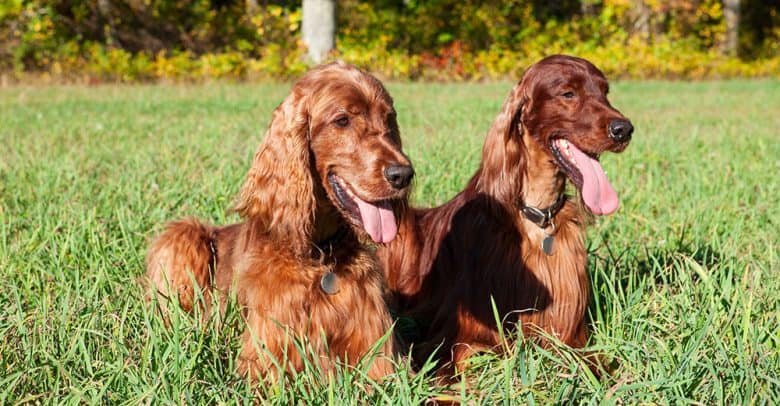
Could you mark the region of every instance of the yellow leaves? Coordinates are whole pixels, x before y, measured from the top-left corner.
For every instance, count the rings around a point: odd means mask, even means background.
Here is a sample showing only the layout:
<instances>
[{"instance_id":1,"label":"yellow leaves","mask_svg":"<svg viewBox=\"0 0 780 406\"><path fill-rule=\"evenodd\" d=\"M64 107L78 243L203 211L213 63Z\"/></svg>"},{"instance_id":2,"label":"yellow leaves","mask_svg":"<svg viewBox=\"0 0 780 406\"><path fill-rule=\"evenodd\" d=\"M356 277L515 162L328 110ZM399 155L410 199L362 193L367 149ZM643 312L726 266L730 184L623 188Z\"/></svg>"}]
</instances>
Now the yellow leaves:
<instances>
[{"instance_id":1,"label":"yellow leaves","mask_svg":"<svg viewBox=\"0 0 780 406\"><path fill-rule=\"evenodd\" d=\"M4 0L4 2L0 2L0 21L9 16L15 16L20 14L23 9L22 0Z\"/></svg>"},{"instance_id":2,"label":"yellow leaves","mask_svg":"<svg viewBox=\"0 0 780 406\"><path fill-rule=\"evenodd\" d=\"M290 12L288 18L290 22L299 23L302 21L302 11L299 9L294 11Z\"/></svg>"},{"instance_id":3,"label":"yellow leaves","mask_svg":"<svg viewBox=\"0 0 780 406\"><path fill-rule=\"evenodd\" d=\"M604 0L604 6L607 7L611 6L614 7L627 7L632 5L632 1L630 0Z\"/></svg>"},{"instance_id":4,"label":"yellow leaves","mask_svg":"<svg viewBox=\"0 0 780 406\"><path fill-rule=\"evenodd\" d=\"M300 29L302 19L302 15L300 10L289 11L279 6L272 6L267 7L250 18L250 22L254 28L257 36L268 42L278 41L287 42L293 42L292 37L296 35Z\"/></svg>"},{"instance_id":5,"label":"yellow leaves","mask_svg":"<svg viewBox=\"0 0 780 406\"><path fill-rule=\"evenodd\" d=\"M721 0L602 0L600 11L565 19L537 18L532 2L516 2L504 9L482 2L461 2L452 6L421 5L409 8L403 13L376 6L371 2L342 2L338 29L338 48L331 56L347 60L393 79L469 80L517 78L525 67L543 56L557 52L577 54L594 60L613 76L640 78L692 78L776 75L780 56L780 42L768 41L761 54L771 57L754 63L720 56L718 47L726 37ZM207 1L199 1L189 44L174 43L159 54L123 51L98 42L92 46L61 35L54 9L30 6L39 3L20 0L0 0L0 16L18 12L26 24L13 25L19 32L7 31L29 50L14 57L13 66L49 70L55 74L67 75L80 69L96 76L133 80L224 78L288 78L307 69L301 58L304 48L300 41L302 13L298 5L279 6L275 4L259 7L250 15L240 14L243 7L222 11L210 8ZM651 12L645 30L636 27L636 12L640 9ZM208 48L212 53L204 55L178 51L196 42L198 53ZM151 13L166 12L149 0L134 0L147 3ZM88 18L89 10L85 8L76 20ZM780 29L776 28L774 38L780 36ZM588 0L588 5L600 2Z\"/></svg>"},{"instance_id":6,"label":"yellow leaves","mask_svg":"<svg viewBox=\"0 0 780 406\"><path fill-rule=\"evenodd\" d=\"M413 55L404 50L382 45L384 41L392 41L392 35L381 35L372 43L343 45L330 56L362 66L388 79L458 80L517 79L522 73L523 69L543 56L553 52L575 54L590 60L602 69L609 78L688 78L693 79L766 76L778 77L780 73L780 57L752 62L722 56L716 52L701 52L687 44L659 38L651 44L637 36L599 46L580 43L570 47L562 44L531 43L517 50L496 46L486 50L462 50L456 54L452 54L444 65L436 65L433 56ZM284 46L277 43L254 47L251 51L259 57L249 57L241 51L236 51L197 55L187 52L159 53L150 57L117 49L107 49L95 44L86 48L81 56L63 57L42 60L52 63L48 71L55 75L67 75L77 71L101 78L125 81L148 80L168 80L183 81L217 79L267 78L286 79L298 76L308 68L302 58L305 48L299 40L295 40Z\"/></svg>"},{"instance_id":7,"label":"yellow leaves","mask_svg":"<svg viewBox=\"0 0 780 406\"><path fill-rule=\"evenodd\" d=\"M713 1L709 2L703 2L696 10L696 16L700 18L705 17L714 18L718 18L722 17L723 13L722 5L720 1Z\"/></svg>"},{"instance_id":8,"label":"yellow leaves","mask_svg":"<svg viewBox=\"0 0 780 406\"><path fill-rule=\"evenodd\" d=\"M287 18L288 24L288 31L293 32L297 31L300 27L300 23L302 22L302 13L300 9L289 13Z\"/></svg>"},{"instance_id":9,"label":"yellow leaves","mask_svg":"<svg viewBox=\"0 0 780 406\"><path fill-rule=\"evenodd\" d=\"M218 54L207 54L200 57L199 60L200 69L203 76L211 78L239 78L243 75L247 68L246 59L239 52L229 52Z\"/></svg>"},{"instance_id":10,"label":"yellow leaves","mask_svg":"<svg viewBox=\"0 0 780 406\"><path fill-rule=\"evenodd\" d=\"M255 15L250 18L250 21L254 26L258 27L262 27L264 20L264 15L262 14L259 14Z\"/></svg>"}]
</instances>

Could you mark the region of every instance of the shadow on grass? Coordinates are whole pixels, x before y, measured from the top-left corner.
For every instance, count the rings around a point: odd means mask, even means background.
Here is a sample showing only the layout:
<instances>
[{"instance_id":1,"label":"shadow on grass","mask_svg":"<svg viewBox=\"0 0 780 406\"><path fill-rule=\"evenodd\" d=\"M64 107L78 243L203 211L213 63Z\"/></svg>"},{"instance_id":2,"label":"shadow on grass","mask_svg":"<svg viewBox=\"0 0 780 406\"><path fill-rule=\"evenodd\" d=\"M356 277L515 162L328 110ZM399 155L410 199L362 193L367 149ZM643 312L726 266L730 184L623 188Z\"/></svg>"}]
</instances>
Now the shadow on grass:
<instances>
[{"instance_id":1,"label":"shadow on grass","mask_svg":"<svg viewBox=\"0 0 780 406\"><path fill-rule=\"evenodd\" d=\"M679 291L699 282L702 275L693 268L698 267L705 270L721 269L727 260L718 248L706 241L696 238L690 238L686 233L687 227L683 227L683 231L676 238L654 247L643 245L631 245L618 252L607 242L606 247L607 256L599 255L592 249L589 250L589 273L591 277L591 292L590 311L592 318L605 317L601 321L609 323L610 308L615 297L622 300L648 289L648 285ZM609 241L609 236L605 235L602 240Z\"/></svg>"},{"instance_id":2,"label":"shadow on grass","mask_svg":"<svg viewBox=\"0 0 780 406\"><path fill-rule=\"evenodd\" d=\"M615 275L623 279L632 275L621 271L626 270L639 277L653 276L655 283L671 283L675 281L673 273L667 272L679 265L681 258L686 258L707 270L723 263L723 256L720 251L706 241L694 240L689 239L686 234L687 227L684 227L680 235L672 241L652 248L645 245L627 247L621 253L616 253L610 245L606 245L608 257L599 257L591 248L589 255L591 269L602 270L607 274L612 274L614 270L619 271ZM605 235L603 239L609 242L609 236ZM698 276L693 274L694 281L698 280Z\"/></svg>"}]
</instances>

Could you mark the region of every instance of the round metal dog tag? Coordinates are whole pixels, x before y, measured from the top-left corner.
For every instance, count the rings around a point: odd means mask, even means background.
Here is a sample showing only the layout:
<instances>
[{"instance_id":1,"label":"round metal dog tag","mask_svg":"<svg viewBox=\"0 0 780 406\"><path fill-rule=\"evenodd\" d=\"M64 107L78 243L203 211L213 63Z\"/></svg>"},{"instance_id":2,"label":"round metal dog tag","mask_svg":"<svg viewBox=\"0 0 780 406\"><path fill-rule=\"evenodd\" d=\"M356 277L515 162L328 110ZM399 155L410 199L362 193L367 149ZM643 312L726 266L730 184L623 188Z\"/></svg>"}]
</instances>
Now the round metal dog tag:
<instances>
[{"instance_id":1,"label":"round metal dog tag","mask_svg":"<svg viewBox=\"0 0 780 406\"><path fill-rule=\"evenodd\" d=\"M320 285L321 288L326 294L331 295L338 293L339 289L338 284L338 277L334 272L329 271L321 278Z\"/></svg>"}]
</instances>

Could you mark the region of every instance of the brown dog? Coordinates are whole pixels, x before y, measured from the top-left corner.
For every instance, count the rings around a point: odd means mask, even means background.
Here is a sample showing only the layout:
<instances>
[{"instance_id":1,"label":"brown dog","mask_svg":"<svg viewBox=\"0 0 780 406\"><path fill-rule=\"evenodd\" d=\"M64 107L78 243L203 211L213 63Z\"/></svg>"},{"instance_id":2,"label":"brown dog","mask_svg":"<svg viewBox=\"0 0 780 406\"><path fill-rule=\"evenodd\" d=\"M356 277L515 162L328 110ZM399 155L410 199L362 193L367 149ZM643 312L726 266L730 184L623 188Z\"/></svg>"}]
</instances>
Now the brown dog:
<instances>
[{"instance_id":1,"label":"brown dog","mask_svg":"<svg viewBox=\"0 0 780 406\"><path fill-rule=\"evenodd\" d=\"M587 60L558 55L543 59L531 67L510 94L486 138L480 167L464 190L449 202L437 208L408 210L402 220L398 238L378 252L386 270L389 287L394 292L400 313L413 317L423 326L422 339L415 343L414 359L422 363L441 345L436 358L460 369L472 352L497 348L501 341L491 302L495 302L503 327L510 331L520 322L524 336L534 336L540 329L573 347L583 347L587 340L585 319L589 290L586 250L584 244L586 217L571 198L564 195L566 180L572 181L587 210L596 215L610 214L618 208L618 199L598 161L600 154L606 151L619 152L626 148L633 132L632 124L607 101L608 84L603 74Z\"/></svg>"},{"instance_id":2,"label":"brown dog","mask_svg":"<svg viewBox=\"0 0 780 406\"><path fill-rule=\"evenodd\" d=\"M294 84L289 96L278 107L241 190L237 210L246 221L218 228L192 220L173 222L152 242L147 259L148 275L155 291L169 297L174 295L186 310L194 308L197 290L207 299L216 291L222 297L231 289L235 289L247 323L238 368L255 376L276 375L275 359L287 370L301 370L304 360L292 340L306 338L318 356L315 362L327 369L336 359L354 365L389 331L392 322L384 301L382 273L374 257L361 241L369 237L377 243L389 243L397 233L397 216L405 206L413 170L402 149L392 98L377 79L354 67L339 62L315 68ZM374 379L392 371L393 338L386 341L368 372Z\"/></svg>"}]
</instances>

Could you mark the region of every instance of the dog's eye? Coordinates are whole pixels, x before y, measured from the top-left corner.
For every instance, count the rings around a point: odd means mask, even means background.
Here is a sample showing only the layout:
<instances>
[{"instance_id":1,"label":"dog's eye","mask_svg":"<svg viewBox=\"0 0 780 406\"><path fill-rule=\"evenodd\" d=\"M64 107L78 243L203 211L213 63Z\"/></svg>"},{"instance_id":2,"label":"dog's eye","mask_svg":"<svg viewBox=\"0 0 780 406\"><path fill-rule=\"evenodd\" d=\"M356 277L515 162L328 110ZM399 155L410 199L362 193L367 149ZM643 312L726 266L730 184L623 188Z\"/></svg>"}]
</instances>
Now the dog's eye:
<instances>
[{"instance_id":1,"label":"dog's eye","mask_svg":"<svg viewBox=\"0 0 780 406\"><path fill-rule=\"evenodd\" d=\"M572 99L575 97L575 93L571 91L566 91L568 92L564 92L561 96L567 99Z\"/></svg>"},{"instance_id":2,"label":"dog's eye","mask_svg":"<svg viewBox=\"0 0 780 406\"><path fill-rule=\"evenodd\" d=\"M350 125L350 120L348 116L344 115L339 117L333 122L337 127L343 128L345 128Z\"/></svg>"}]
</instances>

